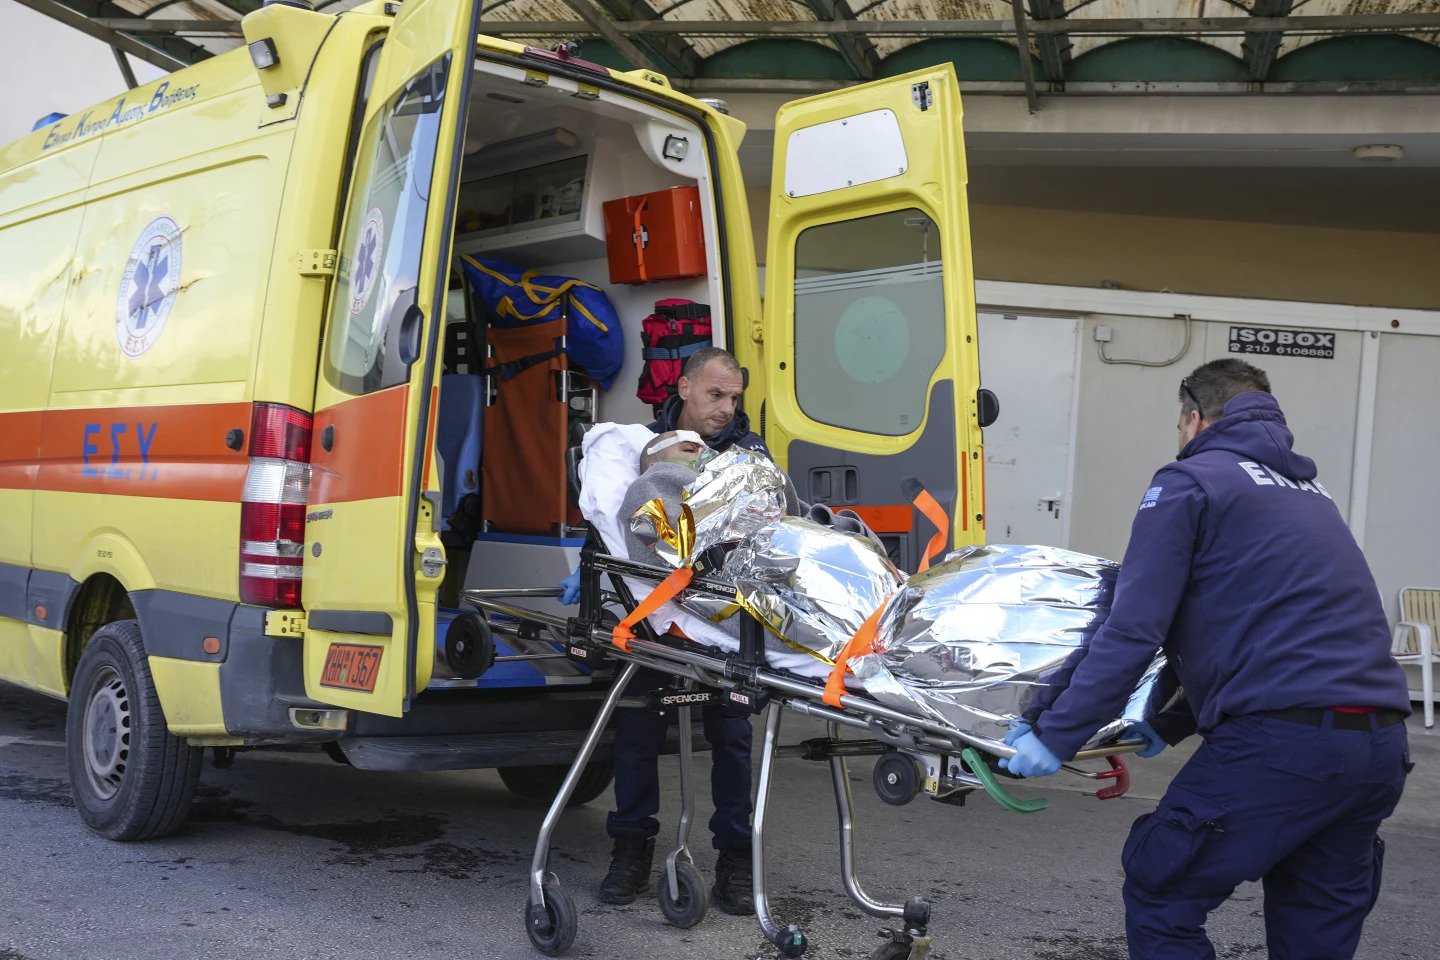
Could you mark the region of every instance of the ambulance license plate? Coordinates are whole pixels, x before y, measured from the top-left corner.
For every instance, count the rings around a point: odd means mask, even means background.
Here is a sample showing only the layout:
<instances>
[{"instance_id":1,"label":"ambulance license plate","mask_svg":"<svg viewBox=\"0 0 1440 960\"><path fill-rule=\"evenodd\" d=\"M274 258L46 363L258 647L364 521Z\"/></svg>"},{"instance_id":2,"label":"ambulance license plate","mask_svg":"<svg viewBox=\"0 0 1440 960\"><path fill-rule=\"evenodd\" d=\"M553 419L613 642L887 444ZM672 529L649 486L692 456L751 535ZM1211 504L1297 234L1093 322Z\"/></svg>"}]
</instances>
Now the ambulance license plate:
<instances>
[{"instance_id":1,"label":"ambulance license plate","mask_svg":"<svg viewBox=\"0 0 1440 960\"><path fill-rule=\"evenodd\" d=\"M319 685L368 692L373 692L378 678L378 670L383 652L383 647L363 645L335 643L330 645Z\"/></svg>"}]
</instances>

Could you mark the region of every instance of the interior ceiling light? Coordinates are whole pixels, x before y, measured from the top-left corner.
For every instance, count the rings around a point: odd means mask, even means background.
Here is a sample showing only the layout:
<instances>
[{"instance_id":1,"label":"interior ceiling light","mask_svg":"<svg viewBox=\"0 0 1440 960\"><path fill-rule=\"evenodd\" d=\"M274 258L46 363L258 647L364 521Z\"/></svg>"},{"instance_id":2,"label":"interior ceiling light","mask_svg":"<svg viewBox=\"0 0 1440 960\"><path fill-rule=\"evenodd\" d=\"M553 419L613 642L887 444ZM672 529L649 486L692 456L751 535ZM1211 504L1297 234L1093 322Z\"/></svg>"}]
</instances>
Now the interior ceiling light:
<instances>
[{"instance_id":1,"label":"interior ceiling light","mask_svg":"<svg viewBox=\"0 0 1440 960\"><path fill-rule=\"evenodd\" d=\"M1352 152L1356 159L1369 162L1390 162L1400 159L1404 154L1404 149L1401 145L1387 144L1368 144L1355 147Z\"/></svg>"}]
</instances>

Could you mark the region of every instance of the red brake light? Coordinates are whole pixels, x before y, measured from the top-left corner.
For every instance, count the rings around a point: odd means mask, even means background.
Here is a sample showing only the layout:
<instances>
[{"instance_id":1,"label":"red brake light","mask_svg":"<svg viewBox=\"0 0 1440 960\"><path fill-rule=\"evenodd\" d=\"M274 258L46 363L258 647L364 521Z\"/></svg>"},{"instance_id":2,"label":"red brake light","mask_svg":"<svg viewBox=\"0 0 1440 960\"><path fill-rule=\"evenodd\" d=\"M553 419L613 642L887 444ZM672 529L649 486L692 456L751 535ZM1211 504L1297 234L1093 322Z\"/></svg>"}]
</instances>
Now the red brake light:
<instances>
[{"instance_id":1,"label":"red brake light","mask_svg":"<svg viewBox=\"0 0 1440 960\"><path fill-rule=\"evenodd\" d=\"M272 404L256 404L252 416L249 450L251 461L246 477L240 525L239 592L242 602L278 607L298 607L301 602L305 517L310 473L309 458L313 419L310 414L287 406Z\"/></svg>"},{"instance_id":2,"label":"red brake light","mask_svg":"<svg viewBox=\"0 0 1440 960\"><path fill-rule=\"evenodd\" d=\"M309 463L313 419L311 415L291 407L275 404L257 403L254 407L251 425L249 452L250 457L267 457Z\"/></svg>"}]
</instances>

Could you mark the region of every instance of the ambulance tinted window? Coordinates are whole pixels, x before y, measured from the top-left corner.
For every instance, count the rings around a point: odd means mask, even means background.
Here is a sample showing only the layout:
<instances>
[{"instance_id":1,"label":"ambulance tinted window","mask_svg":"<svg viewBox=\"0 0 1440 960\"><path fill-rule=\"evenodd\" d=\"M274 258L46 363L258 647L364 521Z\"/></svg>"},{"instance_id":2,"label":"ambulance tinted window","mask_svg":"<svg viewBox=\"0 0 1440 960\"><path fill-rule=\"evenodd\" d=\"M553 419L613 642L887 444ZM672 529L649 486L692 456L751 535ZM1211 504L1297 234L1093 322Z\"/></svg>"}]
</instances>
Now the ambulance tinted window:
<instances>
[{"instance_id":1,"label":"ambulance tinted window","mask_svg":"<svg viewBox=\"0 0 1440 960\"><path fill-rule=\"evenodd\" d=\"M404 322L416 305L421 255L449 56L445 56L426 69L376 115L364 131L357 152L335 289L332 294L325 372L332 384L350 393L367 393L406 382L417 351L418 324Z\"/></svg>"},{"instance_id":2,"label":"ambulance tinted window","mask_svg":"<svg viewBox=\"0 0 1440 960\"><path fill-rule=\"evenodd\" d=\"M923 422L930 380L946 349L940 241L936 222L919 210L910 209L810 228L797 238L794 333L796 397L802 410L814 421L868 433L898 436L914 432Z\"/></svg>"}]
</instances>

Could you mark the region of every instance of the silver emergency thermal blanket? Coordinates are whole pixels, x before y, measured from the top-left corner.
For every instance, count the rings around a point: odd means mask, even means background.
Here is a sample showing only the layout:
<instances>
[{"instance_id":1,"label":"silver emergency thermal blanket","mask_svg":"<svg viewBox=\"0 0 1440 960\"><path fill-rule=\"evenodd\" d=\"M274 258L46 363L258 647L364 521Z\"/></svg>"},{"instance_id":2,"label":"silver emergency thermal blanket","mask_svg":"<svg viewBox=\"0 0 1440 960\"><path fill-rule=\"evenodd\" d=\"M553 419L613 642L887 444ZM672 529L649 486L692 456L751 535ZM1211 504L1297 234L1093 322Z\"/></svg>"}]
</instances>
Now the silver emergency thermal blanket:
<instances>
[{"instance_id":1,"label":"silver emergency thermal blanket","mask_svg":"<svg viewBox=\"0 0 1440 960\"><path fill-rule=\"evenodd\" d=\"M670 530L674 505L651 502L627 521L656 527L655 554L669 566L689 565L716 544L730 548L721 568L706 573L736 586L734 603L682 593L677 602L683 608L714 623L743 609L755 615L785 647L814 659L805 675L825 679L838 654L875 610L883 606L873 651L852 660L853 681L872 697L903 712L921 715L976 737L1000 742L1014 719L1037 717L1060 693L1108 614L1119 565L1099 558L1051 547L992 545L964 548L908 580L870 539L785 514L794 497L784 473L765 457L735 449L710 461L680 495L685 508ZM1161 708L1170 693L1163 657L1158 654L1121 716L1101 730L1091 742L1106 740Z\"/></svg>"},{"instance_id":2,"label":"silver emergency thermal blanket","mask_svg":"<svg viewBox=\"0 0 1440 960\"><path fill-rule=\"evenodd\" d=\"M741 604L790 647L808 652L824 663L832 664L840 651L872 613L904 583L904 576L869 538L832 529L803 518L788 517L764 527L741 542L726 558L719 577L736 584Z\"/></svg>"},{"instance_id":3,"label":"silver emergency thermal blanket","mask_svg":"<svg viewBox=\"0 0 1440 960\"><path fill-rule=\"evenodd\" d=\"M1092 556L1045 546L986 545L963 548L929 569L914 576L891 599L878 625L876 651L857 659L851 666L868 694L906 713L916 711L976 736L1000 741L1014 719L1037 717L1062 692L1109 612L1119 565ZM1158 654L1131 695L1122 716L1100 730L1091 741L1097 743L1119 734L1127 723L1143 719L1160 709L1173 691L1162 655Z\"/></svg>"}]
</instances>

